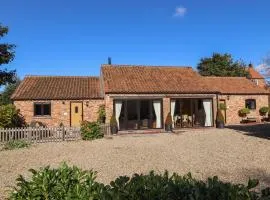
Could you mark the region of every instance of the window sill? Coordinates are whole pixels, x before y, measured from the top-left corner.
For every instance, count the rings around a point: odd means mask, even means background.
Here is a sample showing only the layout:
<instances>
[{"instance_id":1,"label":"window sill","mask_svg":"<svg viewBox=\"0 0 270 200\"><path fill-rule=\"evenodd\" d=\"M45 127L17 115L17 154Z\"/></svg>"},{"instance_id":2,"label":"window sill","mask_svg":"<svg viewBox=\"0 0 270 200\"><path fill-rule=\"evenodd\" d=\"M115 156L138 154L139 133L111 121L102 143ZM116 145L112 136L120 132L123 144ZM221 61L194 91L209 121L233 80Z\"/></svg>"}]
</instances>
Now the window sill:
<instances>
[{"instance_id":1,"label":"window sill","mask_svg":"<svg viewBox=\"0 0 270 200\"><path fill-rule=\"evenodd\" d=\"M52 119L52 117L50 116L33 116L34 119Z\"/></svg>"}]
</instances>

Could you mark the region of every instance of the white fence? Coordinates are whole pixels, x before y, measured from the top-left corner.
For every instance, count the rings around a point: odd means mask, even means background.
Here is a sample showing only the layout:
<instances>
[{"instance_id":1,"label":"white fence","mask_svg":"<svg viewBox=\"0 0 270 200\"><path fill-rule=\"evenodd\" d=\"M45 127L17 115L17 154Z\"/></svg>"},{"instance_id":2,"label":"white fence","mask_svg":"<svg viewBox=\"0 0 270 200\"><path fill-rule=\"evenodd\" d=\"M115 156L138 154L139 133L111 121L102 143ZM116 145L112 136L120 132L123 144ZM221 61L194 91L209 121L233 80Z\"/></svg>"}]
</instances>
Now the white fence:
<instances>
[{"instance_id":1,"label":"white fence","mask_svg":"<svg viewBox=\"0 0 270 200\"><path fill-rule=\"evenodd\" d=\"M0 143L3 143L14 140L25 140L29 142L34 142L38 143L43 142L57 142L62 141L77 140L81 138L80 129L81 128L71 127L54 127L50 128L46 127L47 128L41 127L36 128L28 127L23 127L21 128L14 128L0 129Z\"/></svg>"}]
</instances>

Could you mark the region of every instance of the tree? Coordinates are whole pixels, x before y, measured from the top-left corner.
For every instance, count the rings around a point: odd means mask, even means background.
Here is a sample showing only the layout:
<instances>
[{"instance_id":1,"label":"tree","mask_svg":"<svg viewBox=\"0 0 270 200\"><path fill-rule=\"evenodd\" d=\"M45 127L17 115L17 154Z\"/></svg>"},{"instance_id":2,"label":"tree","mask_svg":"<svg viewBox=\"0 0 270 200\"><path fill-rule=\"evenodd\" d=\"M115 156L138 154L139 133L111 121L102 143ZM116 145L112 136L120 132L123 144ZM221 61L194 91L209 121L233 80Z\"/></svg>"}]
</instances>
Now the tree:
<instances>
[{"instance_id":1,"label":"tree","mask_svg":"<svg viewBox=\"0 0 270 200\"><path fill-rule=\"evenodd\" d=\"M267 82L268 86L270 85L270 53L268 53L263 59L261 64L259 66L258 65L256 69L262 74Z\"/></svg>"},{"instance_id":2,"label":"tree","mask_svg":"<svg viewBox=\"0 0 270 200\"><path fill-rule=\"evenodd\" d=\"M15 57L15 53L14 50L15 46L14 44L2 43L0 45L0 86L5 84L8 83L13 83L14 81L15 74L15 70L9 70L3 67L2 65L10 63L14 58ZM8 27L4 26L3 27L0 23L0 39L5 36L8 32Z\"/></svg>"},{"instance_id":3,"label":"tree","mask_svg":"<svg viewBox=\"0 0 270 200\"><path fill-rule=\"evenodd\" d=\"M204 58L201 59L199 64L197 66L198 72L203 76L221 76L240 77L244 77L248 75L248 73L246 70L246 65L241 61L234 61L231 55L227 54L213 53L212 57Z\"/></svg>"},{"instance_id":4,"label":"tree","mask_svg":"<svg viewBox=\"0 0 270 200\"><path fill-rule=\"evenodd\" d=\"M4 90L0 95L0 106L3 105L11 104L12 103L11 96L14 92L20 83L20 79L19 78L15 76L15 83L10 83L5 86Z\"/></svg>"}]
</instances>

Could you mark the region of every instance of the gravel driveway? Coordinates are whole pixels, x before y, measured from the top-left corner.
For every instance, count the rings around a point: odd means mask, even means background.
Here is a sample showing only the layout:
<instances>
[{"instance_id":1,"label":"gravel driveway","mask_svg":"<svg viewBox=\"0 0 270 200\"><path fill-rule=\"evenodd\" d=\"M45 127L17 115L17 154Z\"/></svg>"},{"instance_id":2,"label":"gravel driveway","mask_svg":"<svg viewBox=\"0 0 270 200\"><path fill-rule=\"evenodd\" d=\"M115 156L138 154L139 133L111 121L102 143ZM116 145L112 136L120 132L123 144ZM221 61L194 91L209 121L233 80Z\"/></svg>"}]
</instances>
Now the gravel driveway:
<instances>
[{"instance_id":1,"label":"gravel driveway","mask_svg":"<svg viewBox=\"0 0 270 200\"><path fill-rule=\"evenodd\" d=\"M0 151L0 200L8 186L13 185L18 174L29 175L28 168L37 168L48 165L57 166L63 161L76 165L84 169L95 169L98 173L98 180L107 183L113 179L120 175L129 175L133 173L145 173L152 169L162 173L166 169L172 172L177 172L180 174L192 173L195 178L204 179L210 176L218 175L222 180L229 181L236 183L242 183L247 181L249 177L260 179L262 186L270 185L270 140L268 139L246 135L238 131L230 129L219 130L217 129L206 129L202 130L191 130L183 131L177 134L165 134L129 135L115 136L110 139L101 139L93 141L85 141L54 143L38 144L26 149L7 151Z\"/></svg>"}]
</instances>

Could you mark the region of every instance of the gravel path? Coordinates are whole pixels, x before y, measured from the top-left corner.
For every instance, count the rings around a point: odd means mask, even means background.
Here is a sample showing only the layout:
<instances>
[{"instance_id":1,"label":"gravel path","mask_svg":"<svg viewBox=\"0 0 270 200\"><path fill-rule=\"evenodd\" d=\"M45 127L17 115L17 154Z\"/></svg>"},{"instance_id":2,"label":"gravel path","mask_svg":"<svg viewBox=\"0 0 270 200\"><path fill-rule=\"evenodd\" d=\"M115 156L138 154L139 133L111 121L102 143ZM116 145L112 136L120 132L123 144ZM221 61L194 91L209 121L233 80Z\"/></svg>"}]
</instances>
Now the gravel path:
<instances>
[{"instance_id":1,"label":"gravel path","mask_svg":"<svg viewBox=\"0 0 270 200\"><path fill-rule=\"evenodd\" d=\"M247 181L248 177L259 178L263 186L270 185L270 140L246 135L229 129L220 130L216 129L206 129L202 130L191 130L177 134L158 134L136 135L129 135L115 136L111 139L103 139L92 141L84 141L40 144L34 145L27 149L23 149L8 151L0 151L0 199L6 194L7 186L13 186L18 174L29 175L28 168L37 168L48 165L57 166L63 161L76 165L84 169L95 169L98 173L98 180L103 182L108 183L113 179L120 175L130 175L135 172L140 173L145 173L153 169L159 172L163 172L166 169L172 172L177 172L183 174L191 172L195 178L204 179L210 176L218 175L222 180L229 181L236 183L242 183Z\"/></svg>"}]
</instances>

